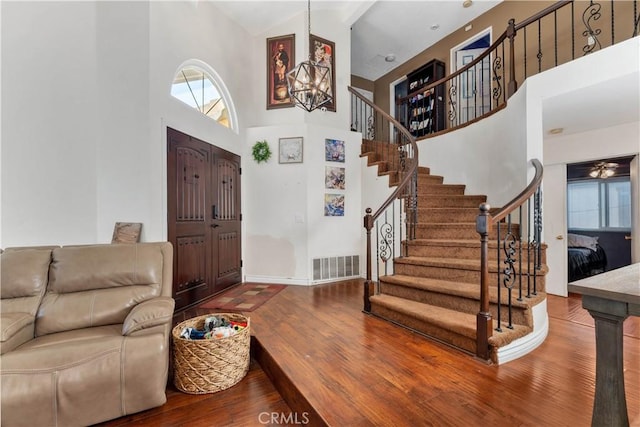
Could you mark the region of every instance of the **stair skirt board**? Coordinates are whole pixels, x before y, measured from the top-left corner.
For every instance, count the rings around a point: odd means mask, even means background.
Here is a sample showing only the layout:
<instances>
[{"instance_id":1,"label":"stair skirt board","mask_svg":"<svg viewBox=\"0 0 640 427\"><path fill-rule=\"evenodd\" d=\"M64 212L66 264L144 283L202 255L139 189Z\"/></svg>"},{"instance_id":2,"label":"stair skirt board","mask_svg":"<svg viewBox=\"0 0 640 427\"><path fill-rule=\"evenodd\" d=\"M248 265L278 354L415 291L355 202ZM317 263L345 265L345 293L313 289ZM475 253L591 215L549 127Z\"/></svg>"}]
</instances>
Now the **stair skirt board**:
<instances>
[{"instance_id":1,"label":"stair skirt board","mask_svg":"<svg viewBox=\"0 0 640 427\"><path fill-rule=\"evenodd\" d=\"M504 364L524 356L534 350L543 343L547 336L549 327L549 323L547 311L547 301L545 298L542 302L532 307L534 327L533 332L525 336L515 340L508 345L494 349L495 354L492 354L492 358L496 364Z\"/></svg>"}]
</instances>

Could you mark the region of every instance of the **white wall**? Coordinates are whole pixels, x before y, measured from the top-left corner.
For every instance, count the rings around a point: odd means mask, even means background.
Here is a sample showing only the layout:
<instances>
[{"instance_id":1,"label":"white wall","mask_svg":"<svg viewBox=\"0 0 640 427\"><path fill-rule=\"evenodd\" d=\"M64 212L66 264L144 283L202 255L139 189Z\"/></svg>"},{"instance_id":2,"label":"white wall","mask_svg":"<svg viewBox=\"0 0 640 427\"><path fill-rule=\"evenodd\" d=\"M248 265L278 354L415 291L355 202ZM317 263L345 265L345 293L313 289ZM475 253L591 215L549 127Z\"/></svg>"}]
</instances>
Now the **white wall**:
<instances>
[{"instance_id":1,"label":"white wall","mask_svg":"<svg viewBox=\"0 0 640 427\"><path fill-rule=\"evenodd\" d=\"M493 207L500 207L515 197L528 183L527 175L532 169L529 159L542 156L527 157L526 91L523 87L510 98L506 108L485 119L458 130L418 142L420 165L430 167L431 174L444 176L446 184L466 184L465 194L487 195L489 204Z\"/></svg>"},{"instance_id":2,"label":"white wall","mask_svg":"<svg viewBox=\"0 0 640 427\"><path fill-rule=\"evenodd\" d=\"M312 258L361 254L360 232L363 212L361 205L360 147L361 141L360 134L329 127L306 124L258 127L248 129L246 149L243 157L248 161L242 178L252 184L243 189L245 200L245 272L247 281L268 282L276 281L288 284L311 284L313 279L311 262ZM303 163L278 164L278 150L279 138L303 136ZM324 217L324 193L345 193L345 217ZM325 166L345 167L345 191L325 190ZM345 163L325 162L325 138L345 141ZM273 155L268 162L258 164L252 159L251 149L257 140L267 140Z\"/></svg>"},{"instance_id":3,"label":"white wall","mask_svg":"<svg viewBox=\"0 0 640 427\"><path fill-rule=\"evenodd\" d=\"M57 3L53 2L2 2L1 42L2 68L2 165L2 219L2 246L94 242L96 238L96 222L98 208L95 195L98 176L97 127L99 120L99 91L96 83L97 67L96 36L96 4L88 2Z\"/></svg>"},{"instance_id":4,"label":"white wall","mask_svg":"<svg viewBox=\"0 0 640 427\"><path fill-rule=\"evenodd\" d=\"M143 222L142 240L166 240L166 125L172 126L238 154L242 153L242 137L199 114L168 95L174 74L183 62L196 58L211 65L229 89L240 117L250 117L255 108L251 100L254 92L248 83L253 75L252 67L237 67L237 58L247 54L219 41L229 39L229 33L238 45L251 46L252 38L236 24L225 18L209 2L2 2L2 104L2 232L1 246L109 242L115 221Z\"/></svg>"}]
</instances>

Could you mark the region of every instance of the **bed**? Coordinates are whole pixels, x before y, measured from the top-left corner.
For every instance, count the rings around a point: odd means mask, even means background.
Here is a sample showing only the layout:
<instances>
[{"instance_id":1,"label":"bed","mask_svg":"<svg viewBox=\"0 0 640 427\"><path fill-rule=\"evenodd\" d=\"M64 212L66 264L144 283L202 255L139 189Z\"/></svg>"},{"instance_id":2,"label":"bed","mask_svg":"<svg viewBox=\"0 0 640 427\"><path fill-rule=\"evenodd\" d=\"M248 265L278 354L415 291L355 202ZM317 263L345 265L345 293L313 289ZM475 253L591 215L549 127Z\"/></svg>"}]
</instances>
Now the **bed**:
<instances>
[{"instance_id":1,"label":"bed","mask_svg":"<svg viewBox=\"0 0 640 427\"><path fill-rule=\"evenodd\" d=\"M568 281L571 282L597 274L603 273L606 269L607 261L606 253L598 243L598 238L576 234L568 233Z\"/></svg>"}]
</instances>

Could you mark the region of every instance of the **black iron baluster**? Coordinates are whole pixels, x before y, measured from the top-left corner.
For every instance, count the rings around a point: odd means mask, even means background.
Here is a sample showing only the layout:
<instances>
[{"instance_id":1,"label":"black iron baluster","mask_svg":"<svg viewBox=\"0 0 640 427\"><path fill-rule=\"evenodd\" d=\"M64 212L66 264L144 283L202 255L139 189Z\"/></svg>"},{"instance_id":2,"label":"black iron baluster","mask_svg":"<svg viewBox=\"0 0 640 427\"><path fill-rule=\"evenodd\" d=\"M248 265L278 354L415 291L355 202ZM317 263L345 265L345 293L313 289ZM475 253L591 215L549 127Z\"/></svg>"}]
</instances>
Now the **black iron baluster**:
<instances>
[{"instance_id":1,"label":"black iron baluster","mask_svg":"<svg viewBox=\"0 0 640 427\"><path fill-rule=\"evenodd\" d=\"M542 73L542 27L541 29L542 22L542 18L538 20L538 53L536 54L536 58L538 58L538 73Z\"/></svg>"},{"instance_id":2,"label":"black iron baluster","mask_svg":"<svg viewBox=\"0 0 640 427\"><path fill-rule=\"evenodd\" d=\"M456 100L457 90L457 85L453 85L453 80L451 80L451 85L449 89L449 100L450 108L448 114L449 121L451 122L452 126L456 126L458 124L456 120L457 120ZM457 75L456 79L460 78Z\"/></svg>"},{"instance_id":3,"label":"black iron baluster","mask_svg":"<svg viewBox=\"0 0 640 427\"><path fill-rule=\"evenodd\" d=\"M575 13L574 2L571 2L571 32L572 52L572 60L575 59Z\"/></svg>"},{"instance_id":4,"label":"black iron baluster","mask_svg":"<svg viewBox=\"0 0 640 427\"><path fill-rule=\"evenodd\" d=\"M634 37L638 35L640 28L639 29L640 23L640 13L638 13L637 8L637 0L633 0L633 9L634 29L632 37Z\"/></svg>"},{"instance_id":5,"label":"black iron baluster","mask_svg":"<svg viewBox=\"0 0 640 427\"><path fill-rule=\"evenodd\" d=\"M500 259L500 222L498 222L496 227L497 239L498 244L497 247L497 308L497 327L494 329L499 332L502 332L501 323L501 294L500 271L501 271L500 264L501 266Z\"/></svg>"},{"instance_id":6,"label":"black iron baluster","mask_svg":"<svg viewBox=\"0 0 640 427\"><path fill-rule=\"evenodd\" d=\"M595 3L591 0L589 5L582 15L583 22L586 28L583 32L582 35L587 38L587 43L583 48L583 56L593 52L596 48L601 49L601 44L598 37L601 33L601 29L592 29L592 22L600 19L601 15L600 11L602 6L598 3Z\"/></svg>"},{"instance_id":7,"label":"black iron baluster","mask_svg":"<svg viewBox=\"0 0 640 427\"><path fill-rule=\"evenodd\" d=\"M523 29L523 37L524 43L523 50L524 70L523 82L527 77L528 75L527 68L527 29L526 25Z\"/></svg>"},{"instance_id":8,"label":"black iron baluster","mask_svg":"<svg viewBox=\"0 0 640 427\"><path fill-rule=\"evenodd\" d=\"M558 64L558 43L557 36L558 38L557 19L557 11L554 11L554 55L555 61L554 65L557 66Z\"/></svg>"},{"instance_id":9,"label":"black iron baluster","mask_svg":"<svg viewBox=\"0 0 640 427\"><path fill-rule=\"evenodd\" d=\"M523 233L522 227L523 223L522 222L522 205L520 205L519 210L519 219L518 242L518 258L519 262L518 277L519 282L518 287L518 296L517 300L522 302L522 277L523 273L522 264L522 231Z\"/></svg>"},{"instance_id":10,"label":"black iron baluster","mask_svg":"<svg viewBox=\"0 0 640 427\"><path fill-rule=\"evenodd\" d=\"M496 107L500 97L503 91L501 83L502 78L499 74L499 72L502 67L502 60L500 56L496 56L493 62L493 80L495 81L495 85L493 89L493 97L496 101ZM504 43L503 45L503 55L504 53ZM504 76L504 71L503 74Z\"/></svg>"},{"instance_id":11,"label":"black iron baluster","mask_svg":"<svg viewBox=\"0 0 640 427\"><path fill-rule=\"evenodd\" d=\"M507 288L507 304L508 324L506 328L513 329L512 320L512 291L515 280L515 270L514 266L515 260L513 257L515 253L515 237L513 233L512 225L511 214L507 214L507 231L504 239L502 243L505 259L504 261L505 267L503 271L503 277L502 282L503 286Z\"/></svg>"},{"instance_id":12,"label":"black iron baluster","mask_svg":"<svg viewBox=\"0 0 640 427\"><path fill-rule=\"evenodd\" d=\"M532 201L530 197L527 201L527 293L526 297L529 298L531 297L531 267L532 263L531 256L531 249L533 243L531 239L531 226L532 222L531 209L531 203Z\"/></svg>"},{"instance_id":13,"label":"black iron baluster","mask_svg":"<svg viewBox=\"0 0 640 427\"><path fill-rule=\"evenodd\" d=\"M615 29L614 16L614 2L615 1L611 0L611 36L612 42L611 40L611 45L615 44L615 32L614 27Z\"/></svg>"}]
</instances>

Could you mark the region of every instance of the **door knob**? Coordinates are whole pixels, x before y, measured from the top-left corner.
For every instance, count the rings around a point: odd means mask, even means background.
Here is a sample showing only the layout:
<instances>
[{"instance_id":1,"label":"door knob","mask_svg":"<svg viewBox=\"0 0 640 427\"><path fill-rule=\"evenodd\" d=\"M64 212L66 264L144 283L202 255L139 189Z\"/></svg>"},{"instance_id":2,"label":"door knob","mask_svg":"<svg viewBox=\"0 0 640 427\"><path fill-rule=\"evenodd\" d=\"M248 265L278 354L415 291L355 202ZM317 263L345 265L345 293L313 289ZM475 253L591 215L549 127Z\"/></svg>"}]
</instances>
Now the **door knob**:
<instances>
[{"instance_id":1,"label":"door knob","mask_svg":"<svg viewBox=\"0 0 640 427\"><path fill-rule=\"evenodd\" d=\"M563 235L557 235L556 238L558 240L562 240L564 239Z\"/></svg>"},{"instance_id":2,"label":"door knob","mask_svg":"<svg viewBox=\"0 0 640 427\"><path fill-rule=\"evenodd\" d=\"M632 236L630 235L625 235L624 238L626 240L632 240Z\"/></svg>"},{"instance_id":3,"label":"door knob","mask_svg":"<svg viewBox=\"0 0 640 427\"><path fill-rule=\"evenodd\" d=\"M212 228L216 228L220 226L219 224L214 224L216 223L212 224L211 225Z\"/></svg>"}]
</instances>

